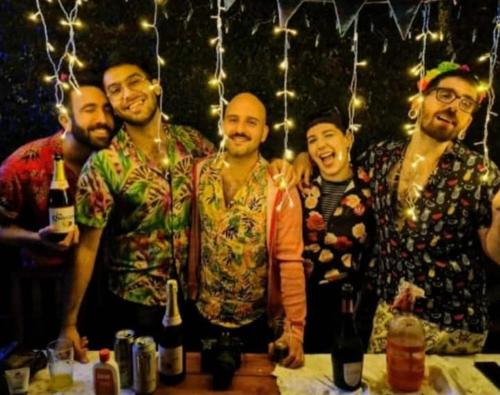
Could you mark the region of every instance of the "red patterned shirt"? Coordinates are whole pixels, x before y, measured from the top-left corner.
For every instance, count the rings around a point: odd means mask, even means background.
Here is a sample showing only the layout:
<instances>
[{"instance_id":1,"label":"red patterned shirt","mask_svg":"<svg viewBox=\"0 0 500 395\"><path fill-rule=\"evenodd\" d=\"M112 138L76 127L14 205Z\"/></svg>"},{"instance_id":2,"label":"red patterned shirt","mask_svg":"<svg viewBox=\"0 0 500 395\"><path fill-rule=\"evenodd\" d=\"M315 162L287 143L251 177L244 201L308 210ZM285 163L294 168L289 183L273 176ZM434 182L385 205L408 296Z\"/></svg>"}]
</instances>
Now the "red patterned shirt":
<instances>
[{"instance_id":1,"label":"red patterned shirt","mask_svg":"<svg viewBox=\"0 0 500 395\"><path fill-rule=\"evenodd\" d=\"M53 171L53 157L55 153L62 153L62 131L51 136L30 142L20 147L3 162L0 168L0 220L3 225L14 224L27 230L36 231L48 225L48 194ZM21 248L24 264L62 264L65 260L65 254L49 251L43 248ZM66 175L70 188L70 194L74 197L78 175L65 166Z\"/></svg>"}]
</instances>

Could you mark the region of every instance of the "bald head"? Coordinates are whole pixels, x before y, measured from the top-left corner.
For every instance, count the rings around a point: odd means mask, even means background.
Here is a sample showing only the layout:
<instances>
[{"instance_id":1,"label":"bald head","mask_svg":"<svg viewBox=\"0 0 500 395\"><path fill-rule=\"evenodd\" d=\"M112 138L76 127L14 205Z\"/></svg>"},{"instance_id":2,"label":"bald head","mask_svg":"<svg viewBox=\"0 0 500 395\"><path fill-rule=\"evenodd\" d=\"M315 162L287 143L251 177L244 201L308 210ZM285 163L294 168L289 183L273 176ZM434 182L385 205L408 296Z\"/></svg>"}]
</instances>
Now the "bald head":
<instances>
[{"instance_id":1,"label":"bald head","mask_svg":"<svg viewBox=\"0 0 500 395\"><path fill-rule=\"evenodd\" d=\"M241 157L244 156L255 156L258 152L259 146L261 142L265 141L268 133L268 128L266 124L266 110L264 105L255 95L248 93L240 93L234 97L229 103L225 111L223 128L227 139L226 150L229 155Z\"/></svg>"},{"instance_id":2,"label":"bald head","mask_svg":"<svg viewBox=\"0 0 500 395\"><path fill-rule=\"evenodd\" d=\"M266 109L264 105L260 99L256 96L252 94L247 92L243 92L234 96L227 106L225 114L227 116L231 114L231 112L239 111L240 109L244 108L246 112L252 113L253 115L261 120L263 124L266 124Z\"/></svg>"}]
</instances>

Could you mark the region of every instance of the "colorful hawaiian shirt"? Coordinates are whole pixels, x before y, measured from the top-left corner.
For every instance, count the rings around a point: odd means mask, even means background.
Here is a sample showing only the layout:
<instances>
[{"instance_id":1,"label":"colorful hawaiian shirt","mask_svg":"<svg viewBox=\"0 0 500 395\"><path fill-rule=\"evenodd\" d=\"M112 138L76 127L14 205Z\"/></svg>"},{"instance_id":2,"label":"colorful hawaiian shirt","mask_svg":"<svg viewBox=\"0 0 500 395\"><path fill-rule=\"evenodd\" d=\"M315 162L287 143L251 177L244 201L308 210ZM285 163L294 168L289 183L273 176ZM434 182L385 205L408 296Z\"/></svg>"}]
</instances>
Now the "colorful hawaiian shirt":
<instances>
[{"instance_id":1,"label":"colorful hawaiian shirt","mask_svg":"<svg viewBox=\"0 0 500 395\"><path fill-rule=\"evenodd\" d=\"M320 282L328 282L340 274L345 273L354 278L359 271L362 263L362 257L368 243L368 236L371 232L371 192L369 188L369 175L361 169L355 169L353 180L348 184L344 193L331 217L325 219L320 211L321 203L321 183L322 179L320 175L314 178L310 187L304 188L301 193L303 205L304 221L304 255L306 266L310 267L311 274L309 282L316 285Z\"/></svg>"},{"instance_id":2,"label":"colorful hawaiian shirt","mask_svg":"<svg viewBox=\"0 0 500 395\"><path fill-rule=\"evenodd\" d=\"M186 263L192 189L192 175L193 157L201 157L213 152L213 145L202 137L198 132L190 128L164 124L164 130L167 137L168 169L161 169L149 161L142 152L138 150L124 129L120 130L112 141L110 147L93 154L82 171L78 185L76 214L78 223L97 228L107 227L110 233L110 288L112 292L126 300L147 305L163 305L166 301L165 280L176 273L183 284Z\"/></svg>"},{"instance_id":3,"label":"colorful hawaiian shirt","mask_svg":"<svg viewBox=\"0 0 500 395\"><path fill-rule=\"evenodd\" d=\"M12 223L18 226L35 232L49 224L48 207L48 196L53 170L53 160L54 154L62 154L62 131L51 136L33 141L20 147L3 162L0 168L0 222L5 223ZM64 263L69 253L63 253L37 248L22 248L23 263L27 265L36 264L43 264L54 265ZM65 165L65 171L69 186L70 197L74 197L78 176Z\"/></svg>"},{"instance_id":4,"label":"colorful hawaiian shirt","mask_svg":"<svg viewBox=\"0 0 500 395\"><path fill-rule=\"evenodd\" d=\"M200 173L197 194L197 201L201 223L201 250L199 298L197 302L198 311L213 323L228 327L239 327L255 320L264 314L266 308L267 268L266 229L267 179L266 175L268 164L263 158L259 159L246 184L238 190L230 202L225 202L223 184L221 173L223 163L220 159L212 158L204 163Z\"/></svg>"},{"instance_id":5,"label":"colorful hawaiian shirt","mask_svg":"<svg viewBox=\"0 0 500 395\"><path fill-rule=\"evenodd\" d=\"M436 170L431 175L419 199L415 201L417 220L406 218L399 222L400 210L397 197L397 183L391 187L388 174L402 161L407 144L403 142L382 142L368 150L361 163L371 176L371 188L374 194L373 207L376 221L381 298L391 304L401 279L411 282L425 290L425 297L416 301L415 312L423 318L444 327L479 333L487 329L487 314L485 292L485 258L478 235L478 229L491 226L491 200L500 186L500 175L493 163L487 172L482 156L457 142L448 148L439 160Z\"/></svg>"}]
</instances>

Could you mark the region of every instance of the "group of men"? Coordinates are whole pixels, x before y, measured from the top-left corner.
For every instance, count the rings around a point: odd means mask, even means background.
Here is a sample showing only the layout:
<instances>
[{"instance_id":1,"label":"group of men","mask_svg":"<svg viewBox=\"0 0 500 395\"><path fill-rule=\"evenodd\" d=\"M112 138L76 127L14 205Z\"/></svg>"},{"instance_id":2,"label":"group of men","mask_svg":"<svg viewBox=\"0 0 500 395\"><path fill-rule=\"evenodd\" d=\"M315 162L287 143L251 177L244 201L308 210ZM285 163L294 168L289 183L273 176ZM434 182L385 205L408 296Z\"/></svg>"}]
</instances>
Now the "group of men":
<instances>
[{"instance_id":1,"label":"group of men","mask_svg":"<svg viewBox=\"0 0 500 395\"><path fill-rule=\"evenodd\" d=\"M236 95L224 111L224 151L216 154L213 145L194 129L165 123L157 101L162 88L138 60L114 55L103 72L102 82L80 80L80 89L69 91L66 114L58 117L65 132L26 144L5 160L0 169L0 242L20 246L26 263L41 265L69 262L73 275L60 336L73 340L76 358L85 361L88 342L77 330L78 313L92 274L101 240L109 249L107 309L110 330L133 327L138 333L155 335L165 310L167 278L177 278L187 298L194 301L183 306L189 326L201 336L214 336L222 330L232 331L256 351L268 333L268 320L282 321L290 352L283 364L296 368L303 363L302 339L306 318L301 205L295 188L280 189L258 149L267 136L266 111L260 99L249 93ZM403 278L424 288L427 296L415 312L441 329L460 330L459 335L478 334L477 346L464 352L480 351L486 331L484 254L500 264L500 179L496 166L483 167L483 158L455 140L466 131L480 102L475 83L465 72L434 79L424 92L423 102L415 102L411 115L418 119L416 131L408 144L382 143L369 150L361 163L370 174L376 224L377 265L381 300L376 313L371 346L374 351L382 349L389 302L394 298L398 283ZM59 243L50 242L51 228L47 226L47 199L54 153L62 153L71 190L75 197L77 229ZM411 202L420 218L399 217L398 202ZM446 351L451 337L434 339L438 351ZM417 175L412 169L414 158L427 158ZM413 196L412 184L425 186L420 196ZM124 123L116 134L113 114Z\"/></svg>"}]
</instances>

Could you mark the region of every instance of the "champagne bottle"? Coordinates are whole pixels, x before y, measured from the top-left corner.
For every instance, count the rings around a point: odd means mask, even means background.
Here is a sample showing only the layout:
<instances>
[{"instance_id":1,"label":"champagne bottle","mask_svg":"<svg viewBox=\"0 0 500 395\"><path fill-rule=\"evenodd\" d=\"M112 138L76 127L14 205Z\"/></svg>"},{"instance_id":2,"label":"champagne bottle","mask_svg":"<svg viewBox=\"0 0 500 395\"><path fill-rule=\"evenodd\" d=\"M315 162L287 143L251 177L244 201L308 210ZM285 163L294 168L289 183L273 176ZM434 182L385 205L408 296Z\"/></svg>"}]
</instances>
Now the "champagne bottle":
<instances>
[{"instance_id":1,"label":"champagne bottle","mask_svg":"<svg viewBox=\"0 0 500 395\"><path fill-rule=\"evenodd\" d=\"M332 351L332 358L334 370L334 384L339 388L343 390L353 391L359 388L361 384L363 360L363 347L361 339L357 333L353 317L353 288L351 284L344 284L342 287L341 318L340 335L335 339Z\"/></svg>"},{"instance_id":2,"label":"champagne bottle","mask_svg":"<svg viewBox=\"0 0 500 395\"><path fill-rule=\"evenodd\" d=\"M166 384L175 384L181 382L185 377L185 350L183 344L183 330L182 319L179 311L178 300L178 288L176 280L171 279L167 281L167 302L165 314L162 323L162 327L160 332L158 341L159 347L159 362L158 366L161 380Z\"/></svg>"},{"instance_id":3,"label":"champagne bottle","mask_svg":"<svg viewBox=\"0 0 500 395\"><path fill-rule=\"evenodd\" d=\"M54 168L53 177L50 185L49 194L49 223L53 228L53 232L49 237L50 241L58 242L64 239L69 232L73 229L75 223L73 202L69 193L69 186L65 174L63 157L59 154L54 154Z\"/></svg>"}]
</instances>

